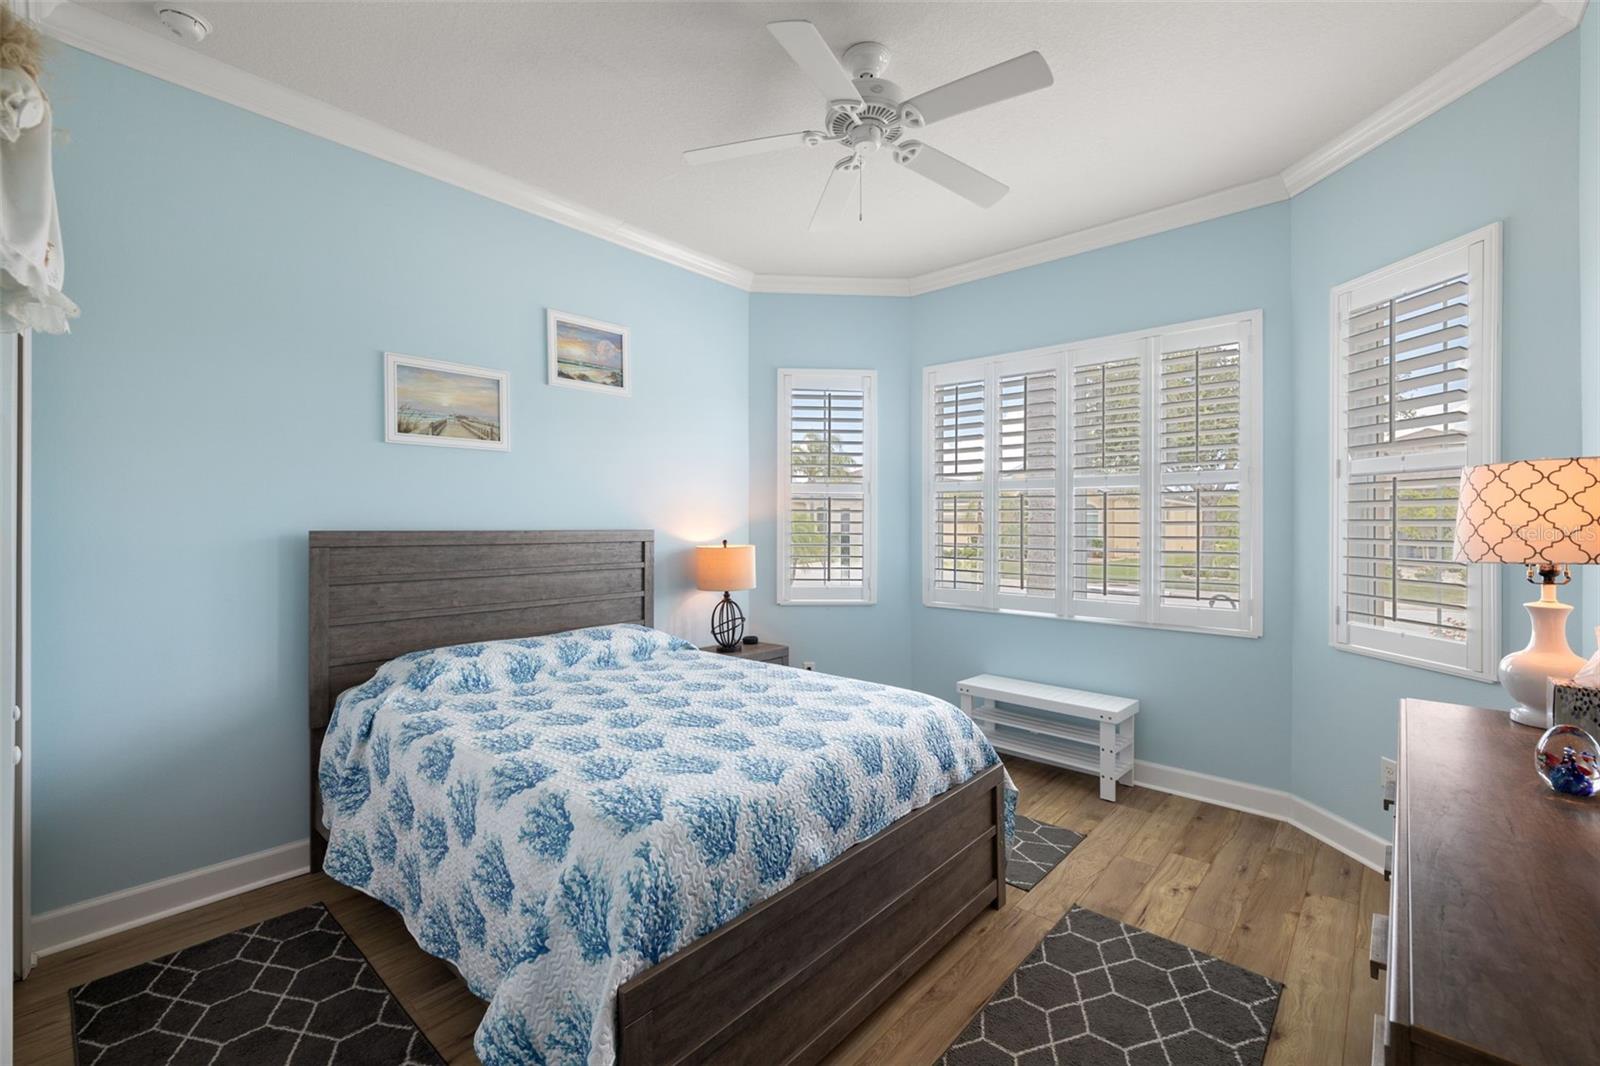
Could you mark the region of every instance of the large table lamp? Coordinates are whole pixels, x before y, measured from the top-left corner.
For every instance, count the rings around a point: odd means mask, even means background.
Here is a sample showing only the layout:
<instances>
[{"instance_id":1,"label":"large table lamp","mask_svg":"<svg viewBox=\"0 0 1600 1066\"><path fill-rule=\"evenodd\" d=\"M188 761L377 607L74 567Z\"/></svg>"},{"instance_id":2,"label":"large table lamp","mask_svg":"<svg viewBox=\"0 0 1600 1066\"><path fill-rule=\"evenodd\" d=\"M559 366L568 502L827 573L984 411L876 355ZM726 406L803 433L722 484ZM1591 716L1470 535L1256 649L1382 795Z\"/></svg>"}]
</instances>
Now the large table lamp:
<instances>
[{"instance_id":1,"label":"large table lamp","mask_svg":"<svg viewBox=\"0 0 1600 1066\"><path fill-rule=\"evenodd\" d=\"M1600 458L1522 460L1469 467L1461 475L1455 536L1455 558L1459 561L1525 565L1528 582L1540 585L1540 599L1525 604L1533 631L1527 648L1504 657L1499 664L1499 681L1517 705L1509 712L1513 721L1542 729L1548 727L1547 680L1571 678L1586 662L1567 645L1566 622L1573 608L1557 599L1557 587L1571 582L1571 565L1600 562Z\"/></svg>"},{"instance_id":2,"label":"large table lamp","mask_svg":"<svg viewBox=\"0 0 1600 1066\"><path fill-rule=\"evenodd\" d=\"M720 546L701 546L696 549L696 586L703 591L723 591L723 596L714 609L712 617L712 634L718 646L725 651L735 650L739 645L744 631L744 616L738 605L731 598L730 592L756 588L755 548L751 545L729 545L725 539Z\"/></svg>"}]
</instances>

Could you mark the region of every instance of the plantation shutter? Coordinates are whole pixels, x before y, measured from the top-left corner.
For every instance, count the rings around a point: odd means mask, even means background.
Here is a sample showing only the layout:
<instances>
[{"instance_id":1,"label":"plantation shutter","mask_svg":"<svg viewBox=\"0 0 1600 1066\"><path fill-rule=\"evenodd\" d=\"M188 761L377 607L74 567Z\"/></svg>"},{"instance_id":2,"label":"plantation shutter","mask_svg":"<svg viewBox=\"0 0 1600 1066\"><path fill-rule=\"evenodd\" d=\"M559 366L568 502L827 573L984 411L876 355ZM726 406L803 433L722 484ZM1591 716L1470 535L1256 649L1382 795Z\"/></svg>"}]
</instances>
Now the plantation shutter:
<instances>
[{"instance_id":1,"label":"plantation shutter","mask_svg":"<svg viewBox=\"0 0 1600 1066\"><path fill-rule=\"evenodd\" d=\"M1135 618L1141 610L1144 542L1143 473L1145 377L1143 356L1124 352L1088 353L1075 360L1070 372L1072 384L1070 462L1072 490L1072 517L1070 531L1070 598L1074 613Z\"/></svg>"},{"instance_id":2,"label":"plantation shutter","mask_svg":"<svg viewBox=\"0 0 1600 1066\"><path fill-rule=\"evenodd\" d=\"M1159 614L1165 621L1217 625L1244 619L1249 600L1247 503L1248 479L1243 460L1245 423L1240 339L1235 336L1210 338L1185 333L1167 340L1159 360L1157 461L1159 465L1158 564Z\"/></svg>"},{"instance_id":3,"label":"plantation shutter","mask_svg":"<svg viewBox=\"0 0 1600 1066\"><path fill-rule=\"evenodd\" d=\"M1493 339L1485 321L1497 313L1498 282L1486 276L1498 259L1498 233L1480 232L1335 293L1336 456L1335 642L1344 646L1485 677L1494 651L1484 641L1487 569L1453 562L1452 536L1461 468L1491 459L1490 412L1493 382L1483 380Z\"/></svg>"},{"instance_id":4,"label":"plantation shutter","mask_svg":"<svg viewBox=\"0 0 1600 1066\"><path fill-rule=\"evenodd\" d=\"M926 441L924 597L927 604L1260 634L1258 512L1260 314L1255 312L1101 340L931 367L924 373Z\"/></svg>"},{"instance_id":5,"label":"plantation shutter","mask_svg":"<svg viewBox=\"0 0 1600 1066\"><path fill-rule=\"evenodd\" d=\"M987 378L981 373L933 383L930 395L932 509L929 552L929 599L947 603L981 604L987 596L992 555L986 520L989 513L985 477L988 466L990 421L987 402L990 391Z\"/></svg>"},{"instance_id":6,"label":"plantation shutter","mask_svg":"<svg viewBox=\"0 0 1600 1066\"><path fill-rule=\"evenodd\" d=\"M1347 313L1345 323L1346 365L1346 448L1350 459L1391 457L1420 452L1446 453L1464 447L1467 439L1470 302L1468 273L1452 273L1415 290L1399 293L1374 305Z\"/></svg>"},{"instance_id":7,"label":"plantation shutter","mask_svg":"<svg viewBox=\"0 0 1600 1066\"><path fill-rule=\"evenodd\" d=\"M1453 542L1459 471L1358 476L1350 479L1346 491L1345 610L1352 624L1424 634L1454 642L1465 642L1468 630L1466 611L1467 565L1452 561Z\"/></svg>"},{"instance_id":8,"label":"plantation shutter","mask_svg":"<svg viewBox=\"0 0 1600 1066\"><path fill-rule=\"evenodd\" d=\"M783 371L780 377L780 602L871 602L874 441L872 375L868 372Z\"/></svg>"},{"instance_id":9,"label":"plantation shutter","mask_svg":"<svg viewBox=\"0 0 1600 1066\"><path fill-rule=\"evenodd\" d=\"M1058 588L1057 529L1057 485L1059 436L1058 369L1052 364L997 376L999 479L996 531L996 594L1018 609L1054 609Z\"/></svg>"}]
</instances>

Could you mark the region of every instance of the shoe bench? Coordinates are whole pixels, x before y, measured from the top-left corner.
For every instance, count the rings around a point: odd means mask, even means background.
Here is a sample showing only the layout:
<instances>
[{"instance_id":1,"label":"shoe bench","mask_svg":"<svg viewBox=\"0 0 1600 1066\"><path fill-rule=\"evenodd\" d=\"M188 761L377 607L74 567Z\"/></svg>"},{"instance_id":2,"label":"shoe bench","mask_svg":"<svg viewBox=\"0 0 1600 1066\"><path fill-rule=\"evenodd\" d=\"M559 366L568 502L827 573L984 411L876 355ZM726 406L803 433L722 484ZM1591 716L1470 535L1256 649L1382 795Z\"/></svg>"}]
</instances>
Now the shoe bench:
<instances>
[{"instance_id":1,"label":"shoe bench","mask_svg":"<svg viewBox=\"0 0 1600 1066\"><path fill-rule=\"evenodd\" d=\"M1135 759L1135 718L1140 707L1137 700L986 674L964 679L957 684L962 710L976 721L997 751L1024 756L1044 763L1099 775L1101 799L1115 803L1118 782L1131 785Z\"/></svg>"}]
</instances>

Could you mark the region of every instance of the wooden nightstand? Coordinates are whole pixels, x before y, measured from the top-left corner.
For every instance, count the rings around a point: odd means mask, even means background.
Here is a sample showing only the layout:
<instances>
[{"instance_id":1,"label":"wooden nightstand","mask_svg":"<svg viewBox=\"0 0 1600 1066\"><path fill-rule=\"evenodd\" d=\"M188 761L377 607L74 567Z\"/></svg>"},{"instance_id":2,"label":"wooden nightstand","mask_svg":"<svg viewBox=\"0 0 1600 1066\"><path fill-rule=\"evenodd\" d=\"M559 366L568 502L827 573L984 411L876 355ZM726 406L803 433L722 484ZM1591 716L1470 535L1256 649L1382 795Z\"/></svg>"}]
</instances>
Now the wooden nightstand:
<instances>
[{"instance_id":1,"label":"wooden nightstand","mask_svg":"<svg viewBox=\"0 0 1600 1066\"><path fill-rule=\"evenodd\" d=\"M782 644L762 642L755 644L742 644L732 651L724 651L715 645L701 647L702 651L750 660L762 661L789 666L789 646Z\"/></svg>"}]
</instances>

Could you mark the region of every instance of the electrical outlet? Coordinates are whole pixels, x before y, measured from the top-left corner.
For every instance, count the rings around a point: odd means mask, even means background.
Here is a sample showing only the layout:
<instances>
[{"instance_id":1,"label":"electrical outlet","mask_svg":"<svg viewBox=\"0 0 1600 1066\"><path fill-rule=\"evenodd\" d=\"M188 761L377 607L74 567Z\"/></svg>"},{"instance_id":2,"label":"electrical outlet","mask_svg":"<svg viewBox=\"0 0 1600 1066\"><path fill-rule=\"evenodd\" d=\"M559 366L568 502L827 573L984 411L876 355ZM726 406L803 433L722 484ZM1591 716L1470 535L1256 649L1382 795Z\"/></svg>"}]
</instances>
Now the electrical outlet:
<instances>
[{"instance_id":1,"label":"electrical outlet","mask_svg":"<svg viewBox=\"0 0 1600 1066\"><path fill-rule=\"evenodd\" d=\"M1386 788L1397 782L1397 764L1395 760L1386 757L1381 759L1381 785Z\"/></svg>"},{"instance_id":2,"label":"electrical outlet","mask_svg":"<svg viewBox=\"0 0 1600 1066\"><path fill-rule=\"evenodd\" d=\"M802 668L808 671L814 671L815 667L815 661L802 661Z\"/></svg>"}]
</instances>

